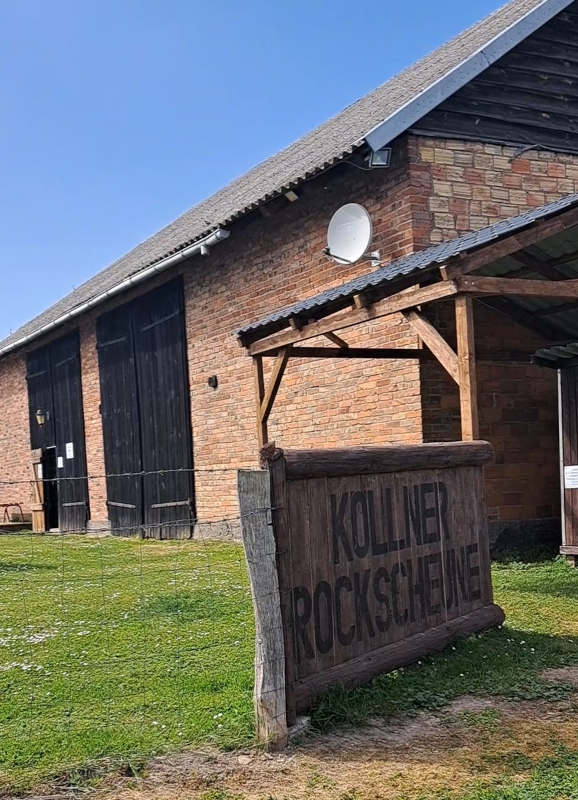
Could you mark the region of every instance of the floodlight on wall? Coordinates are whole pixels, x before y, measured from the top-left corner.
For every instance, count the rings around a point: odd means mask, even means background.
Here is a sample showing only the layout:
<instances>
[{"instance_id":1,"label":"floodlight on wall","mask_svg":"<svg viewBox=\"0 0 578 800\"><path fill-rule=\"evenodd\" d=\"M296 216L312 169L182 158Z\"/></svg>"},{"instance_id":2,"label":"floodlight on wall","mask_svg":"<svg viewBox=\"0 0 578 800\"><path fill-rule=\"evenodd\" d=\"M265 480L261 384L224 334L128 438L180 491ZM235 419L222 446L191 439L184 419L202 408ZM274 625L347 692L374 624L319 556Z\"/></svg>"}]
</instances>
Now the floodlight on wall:
<instances>
[{"instance_id":1,"label":"floodlight on wall","mask_svg":"<svg viewBox=\"0 0 578 800\"><path fill-rule=\"evenodd\" d=\"M389 167L391 162L392 148L390 147L385 147L376 151L371 150L369 158L369 164L370 168L384 168Z\"/></svg>"},{"instance_id":2,"label":"floodlight on wall","mask_svg":"<svg viewBox=\"0 0 578 800\"><path fill-rule=\"evenodd\" d=\"M48 418L48 413L41 409L38 409L35 415L36 420L38 425L41 427L43 427L45 423Z\"/></svg>"}]
</instances>

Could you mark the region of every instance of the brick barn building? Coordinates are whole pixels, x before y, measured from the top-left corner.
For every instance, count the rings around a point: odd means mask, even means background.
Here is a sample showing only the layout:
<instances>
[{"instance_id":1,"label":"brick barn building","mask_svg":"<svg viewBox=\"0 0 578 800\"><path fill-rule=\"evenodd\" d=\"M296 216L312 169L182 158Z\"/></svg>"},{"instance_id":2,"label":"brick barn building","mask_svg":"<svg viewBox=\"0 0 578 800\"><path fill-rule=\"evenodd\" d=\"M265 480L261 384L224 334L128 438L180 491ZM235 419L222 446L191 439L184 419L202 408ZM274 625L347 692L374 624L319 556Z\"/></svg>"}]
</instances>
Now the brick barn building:
<instances>
[{"instance_id":1,"label":"brick barn building","mask_svg":"<svg viewBox=\"0 0 578 800\"><path fill-rule=\"evenodd\" d=\"M257 344L265 336L292 335L314 347L360 348L424 350L410 358L302 358L291 352L267 424L269 439L291 448L454 440L462 437L464 396L451 372L457 335L454 302L449 293L409 311L372 313L373 304L417 286L420 291L447 278L476 251L486 275L558 281L578 276L578 150L578 3L567 0L515 0L182 216L0 343L0 502L19 502L29 511L31 463L42 463L44 477L60 478L44 501L42 519L46 528L152 530L158 535L188 534L192 520L216 520L237 514L234 467L255 466L265 425L256 426L254 372L262 366ZM458 288L472 296L476 362L469 363L480 429L470 420L469 432L494 444L497 462L486 471L492 535L503 543L521 535L531 540L560 532L560 476L558 392L556 367L573 361L559 350L578 338L578 291L568 286L558 297L536 298L519 284L519 293L469 288L462 280ZM341 205L354 202L365 206L373 221L372 249L380 252L379 286L368 260L341 265L324 253L328 221ZM355 310L357 324L313 338L311 324L347 308ZM279 363L279 351L269 348L262 381L265 388ZM445 257L440 243L459 242ZM425 251L422 261L406 257Z\"/></svg>"}]
</instances>

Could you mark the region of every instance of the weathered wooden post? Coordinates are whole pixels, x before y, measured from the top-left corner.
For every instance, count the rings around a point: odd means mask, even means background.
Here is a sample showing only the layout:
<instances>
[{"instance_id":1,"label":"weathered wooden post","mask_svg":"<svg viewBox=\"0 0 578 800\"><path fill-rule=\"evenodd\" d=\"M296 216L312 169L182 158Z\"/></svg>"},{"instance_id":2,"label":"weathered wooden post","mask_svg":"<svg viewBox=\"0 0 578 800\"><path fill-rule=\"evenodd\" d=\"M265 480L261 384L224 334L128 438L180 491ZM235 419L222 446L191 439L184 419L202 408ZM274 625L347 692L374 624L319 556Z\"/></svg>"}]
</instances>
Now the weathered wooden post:
<instances>
[{"instance_id":1,"label":"weathered wooden post","mask_svg":"<svg viewBox=\"0 0 578 800\"><path fill-rule=\"evenodd\" d=\"M257 737L272 749L281 749L286 746L288 738L286 710L284 633L281 612L276 557L276 544L271 522L270 477L267 471L239 470L238 475L238 491L240 507L242 535L251 586L256 625L255 673L254 700L256 719Z\"/></svg>"}]
</instances>

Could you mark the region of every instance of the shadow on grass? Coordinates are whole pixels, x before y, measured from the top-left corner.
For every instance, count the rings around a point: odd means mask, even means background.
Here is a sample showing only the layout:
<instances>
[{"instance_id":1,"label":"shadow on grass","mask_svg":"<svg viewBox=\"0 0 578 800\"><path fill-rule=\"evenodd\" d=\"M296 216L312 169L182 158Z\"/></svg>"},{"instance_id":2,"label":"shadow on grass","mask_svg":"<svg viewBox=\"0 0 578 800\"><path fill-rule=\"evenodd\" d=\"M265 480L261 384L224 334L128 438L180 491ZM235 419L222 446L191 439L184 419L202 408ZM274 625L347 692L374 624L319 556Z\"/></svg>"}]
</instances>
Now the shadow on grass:
<instances>
[{"instance_id":1,"label":"shadow on grass","mask_svg":"<svg viewBox=\"0 0 578 800\"><path fill-rule=\"evenodd\" d=\"M202 589L195 592L176 592L172 594L160 595L146 603L138 613L139 617L171 616L176 614L190 616L196 620L203 619L219 619L231 613L234 602L230 597L212 592L206 589Z\"/></svg>"},{"instance_id":2,"label":"shadow on grass","mask_svg":"<svg viewBox=\"0 0 578 800\"><path fill-rule=\"evenodd\" d=\"M17 572L54 571L58 568L52 565L26 562L0 562L0 574L5 573Z\"/></svg>"},{"instance_id":3,"label":"shadow on grass","mask_svg":"<svg viewBox=\"0 0 578 800\"><path fill-rule=\"evenodd\" d=\"M423 658L416 664L376 678L367 685L347 690L338 685L319 699L312 712L312 723L317 730L326 731L341 725L360 725L372 718L388 719L404 715L410 716L423 711L439 710L458 697L466 695L495 695L514 700L560 700L570 697L577 689L569 683L553 683L540 677L543 670L578 664L578 644L564 637L524 632L509 628L502 628L457 641L443 652Z\"/></svg>"}]
</instances>

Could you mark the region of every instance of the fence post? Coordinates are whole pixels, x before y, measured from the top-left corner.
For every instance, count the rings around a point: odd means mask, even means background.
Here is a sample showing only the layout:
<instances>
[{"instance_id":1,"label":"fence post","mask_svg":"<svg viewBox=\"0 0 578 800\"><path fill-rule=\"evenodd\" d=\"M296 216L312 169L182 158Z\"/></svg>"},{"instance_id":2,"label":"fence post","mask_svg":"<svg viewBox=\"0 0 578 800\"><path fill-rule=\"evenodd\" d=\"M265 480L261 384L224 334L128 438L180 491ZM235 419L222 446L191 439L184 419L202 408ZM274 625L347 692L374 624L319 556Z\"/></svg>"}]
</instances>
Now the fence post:
<instances>
[{"instance_id":1,"label":"fence post","mask_svg":"<svg viewBox=\"0 0 578 800\"><path fill-rule=\"evenodd\" d=\"M285 654L276 558L276 545L271 518L270 480L268 471L238 470L238 490L241 518L242 535L250 581L256 625L256 638L254 704L256 717L257 737L272 749L283 749L287 744L288 736L286 712L285 673Z\"/></svg>"}]
</instances>

